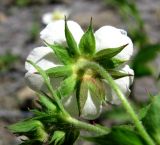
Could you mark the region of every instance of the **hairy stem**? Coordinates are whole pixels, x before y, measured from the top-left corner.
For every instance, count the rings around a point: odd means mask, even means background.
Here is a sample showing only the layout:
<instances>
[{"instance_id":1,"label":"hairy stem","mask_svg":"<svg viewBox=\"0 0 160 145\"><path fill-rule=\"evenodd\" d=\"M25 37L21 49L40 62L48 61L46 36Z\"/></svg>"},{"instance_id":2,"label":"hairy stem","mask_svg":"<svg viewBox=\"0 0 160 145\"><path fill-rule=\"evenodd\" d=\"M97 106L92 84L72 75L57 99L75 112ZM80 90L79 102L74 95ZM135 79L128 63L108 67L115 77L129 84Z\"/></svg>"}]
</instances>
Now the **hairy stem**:
<instances>
[{"instance_id":1,"label":"hairy stem","mask_svg":"<svg viewBox=\"0 0 160 145\"><path fill-rule=\"evenodd\" d=\"M131 106L130 104L124 95L115 82L108 72L102 67L98 64L93 62L86 62L81 66L84 68L90 68L98 72L103 78L107 80L108 84L110 84L111 87L115 92L121 101L124 107L129 114L132 118L137 129L141 135L148 144L149 145L155 145L155 144L152 139L148 134L145 129L138 117L134 110Z\"/></svg>"},{"instance_id":2,"label":"hairy stem","mask_svg":"<svg viewBox=\"0 0 160 145\"><path fill-rule=\"evenodd\" d=\"M94 132L100 134L106 134L110 132L110 129L106 128L104 128L97 126L89 124L85 122L83 122L71 117L67 117L63 119L65 120L65 121L72 125L76 128L82 129L88 131Z\"/></svg>"}]
</instances>

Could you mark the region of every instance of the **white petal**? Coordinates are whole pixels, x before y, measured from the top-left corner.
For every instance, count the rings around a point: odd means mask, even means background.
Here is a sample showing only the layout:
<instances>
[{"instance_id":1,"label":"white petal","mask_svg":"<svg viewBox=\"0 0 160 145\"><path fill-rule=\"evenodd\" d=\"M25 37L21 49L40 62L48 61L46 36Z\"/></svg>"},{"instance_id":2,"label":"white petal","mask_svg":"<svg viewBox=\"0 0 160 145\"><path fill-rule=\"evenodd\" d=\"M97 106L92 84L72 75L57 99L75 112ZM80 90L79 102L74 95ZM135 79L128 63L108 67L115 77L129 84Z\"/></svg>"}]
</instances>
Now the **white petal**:
<instances>
[{"instance_id":1,"label":"white petal","mask_svg":"<svg viewBox=\"0 0 160 145\"><path fill-rule=\"evenodd\" d=\"M92 97L89 91L88 90L88 94L86 102L82 111L82 116L84 119L93 120L99 117L100 113L101 113L102 107L101 101L98 100L98 98Z\"/></svg>"},{"instance_id":2,"label":"white petal","mask_svg":"<svg viewBox=\"0 0 160 145\"><path fill-rule=\"evenodd\" d=\"M126 76L128 77L123 77L119 79L116 79L115 81L116 83L119 87L123 94L127 97L128 97L130 93L130 89L129 88L132 83L133 83L134 76ZM106 88L107 98L108 96L108 101L109 101L113 104L120 104L120 101L116 94L110 87L108 84L105 84ZM122 72L127 73L131 75L134 75L134 71L127 65L125 65L121 70Z\"/></svg>"},{"instance_id":3,"label":"white petal","mask_svg":"<svg viewBox=\"0 0 160 145\"><path fill-rule=\"evenodd\" d=\"M114 27L110 26L104 26L102 27L95 32L95 36L96 44L97 51L108 48L114 48L122 46L126 44L128 44L120 53L115 56L117 58L119 58L125 60L129 60L129 59L131 56L133 52L133 44L131 40L127 35L127 32L121 29L118 29Z\"/></svg>"},{"instance_id":4,"label":"white petal","mask_svg":"<svg viewBox=\"0 0 160 145\"><path fill-rule=\"evenodd\" d=\"M53 21L52 18L52 13L45 13L42 17L42 22L47 25L48 24Z\"/></svg>"},{"instance_id":5,"label":"white petal","mask_svg":"<svg viewBox=\"0 0 160 145\"><path fill-rule=\"evenodd\" d=\"M45 29L42 30L40 34L41 39L42 39L51 44L56 44L54 43L63 44L65 45L66 43L65 32L64 34L65 27L64 20L58 20L60 21L56 21L48 24ZM84 32L83 31L79 24L73 21L67 21L68 27L72 34L74 38L77 43L78 44Z\"/></svg>"},{"instance_id":6,"label":"white petal","mask_svg":"<svg viewBox=\"0 0 160 145\"><path fill-rule=\"evenodd\" d=\"M45 29L42 30L40 34L41 39L42 39L51 44L56 44L54 43L62 44L66 45L66 40L64 31L65 27L65 25L64 20L58 20L60 21L53 22L48 24ZM67 21L67 22L69 29L71 32L74 38L77 43L78 44L84 32L83 31L79 24L73 21Z\"/></svg>"},{"instance_id":7,"label":"white petal","mask_svg":"<svg viewBox=\"0 0 160 145\"><path fill-rule=\"evenodd\" d=\"M30 60L35 63L39 66L44 70L46 70L53 67L57 66L59 63L60 65L60 63L54 54L52 49L48 47L36 47L38 48L34 48L31 52L27 58L27 60ZM26 70L31 73L36 72L36 70L32 65L27 62L26 61L25 66Z\"/></svg>"},{"instance_id":8,"label":"white petal","mask_svg":"<svg viewBox=\"0 0 160 145\"><path fill-rule=\"evenodd\" d=\"M38 92L41 91L46 92L47 94L48 90L48 89L46 85L42 76L41 75L30 72L27 72L25 75L25 81L28 86L33 90ZM51 83L54 90L58 88L60 84L60 83L62 80L62 78L50 78Z\"/></svg>"},{"instance_id":9,"label":"white petal","mask_svg":"<svg viewBox=\"0 0 160 145\"><path fill-rule=\"evenodd\" d=\"M70 95L72 96L62 98L62 102L65 108L72 116L77 117L78 117L79 111L78 110L77 99L75 93L74 95Z\"/></svg>"},{"instance_id":10,"label":"white petal","mask_svg":"<svg viewBox=\"0 0 160 145\"><path fill-rule=\"evenodd\" d=\"M32 89L38 92L41 91L45 91L45 93L47 89L45 85L44 84L44 80L41 75L28 72L25 74L25 81L28 86Z\"/></svg>"}]
</instances>

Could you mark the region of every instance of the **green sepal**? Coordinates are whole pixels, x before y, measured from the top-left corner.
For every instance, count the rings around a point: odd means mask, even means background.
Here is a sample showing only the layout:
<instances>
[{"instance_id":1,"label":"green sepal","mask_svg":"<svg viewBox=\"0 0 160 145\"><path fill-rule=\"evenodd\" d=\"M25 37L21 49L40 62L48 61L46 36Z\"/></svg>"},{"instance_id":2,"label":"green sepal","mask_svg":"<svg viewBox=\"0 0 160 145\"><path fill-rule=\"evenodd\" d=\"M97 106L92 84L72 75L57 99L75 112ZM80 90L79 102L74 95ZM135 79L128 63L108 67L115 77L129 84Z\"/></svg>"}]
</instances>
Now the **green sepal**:
<instances>
[{"instance_id":1,"label":"green sepal","mask_svg":"<svg viewBox=\"0 0 160 145\"><path fill-rule=\"evenodd\" d=\"M55 77L53 78L60 77L65 77L71 75L72 71L72 69L70 65L66 65L64 66L59 66L51 68L47 70L46 71L47 75L50 77Z\"/></svg>"},{"instance_id":2,"label":"green sepal","mask_svg":"<svg viewBox=\"0 0 160 145\"><path fill-rule=\"evenodd\" d=\"M79 50L76 42L73 36L68 27L66 17L65 20L65 33L66 41L68 45L67 49L68 53L74 58L78 58L76 57L79 56Z\"/></svg>"},{"instance_id":3,"label":"green sepal","mask_svg":"<svg viewBox=\"0 0 160 145\"><path fill-rule=\"evenodd\" d=\"M62 97L68 96L68 98L70 94L71 95L75 89L75 88L77 81L77 76L73 74L74 75L72 75L68 77L63 81L61 83L59 88L58 89L59 94L60 93Z\"/></svg>"},{"instance_id":4,"label":"green sepal","mask_svg":"<svg viewBox=\"0 0 160 145\"><path fill-rule=\"evenodd\" d=\"M98 99L100 101L104 101L105 99L105 89L103 83L100 79L97 78L97 79L92 78L88 83L88 86L91 96Z\"/></svg>"},{"instance_id":5,"label":"green sepal","mask_svg":"<svg viewBox=\"0 0 160 145\"><path fill-rule=\"evenodd\" d=\"M122 51L128 44L115 48L109 48L98 51L93 58L93 59L97 61L98 60L105 60L110 59Z\"/></svg>"},{"instance_id":6,"label":"green sepal","mask_svg":"<svg viewBox=\"0 0 160 145\"><path fill-rule=\"evenodd\" d=\"M42 141L46 140L48 135L47 134L44 129L44 127L42 123L40 121L36 120L27 120L25 121L24 121L8 126L8 128L11 132L16 133L21 135L21 134L25 135L30 138L30 137L37 140Z\"/></svg>"},{"instance_id":7,"label":"green sepal","mask_svg":"<svg viewBox=\"0 0 160 145\"><path fill-rule=\"evenodd\" d=\"M95 44L95 40L92 24L92 18L90 24L90 25L87 30L82 37L80 41L79 46L81 54L86 56L91 55L93 55L94 54L96 49Z\"/></svg>"},{"instance_id":8,"label":"green sepal","mask_svg":"<svg viewBox=\"0 0 160 145\"><path fill-rule=\"evenodd\" d=\"M73 58L71 58L71 57L67 50L69 48L56 44L50 44L45 41L45 43L48 47L52 48L53 51L59 60L64 64L69 64L73 62Z\"/></svg>"},{"instance_id":9,"label":"green sepal","mask_svg":"<svg viewBox=\"0 0 160 145\"><path fill-rule=\"evenodd\" d=\"M81 115L83 108L87 99L88 93L88 87L87 83L83 81L79 81L77 85L76 95L78 103L79 117Z\"/></svg>"},{"instance_id":10,"label":"green sepal","mask_svg":"<svg viewBox=\"0 0 160 145\"><path fill-rule=\"evenodd\" d=\"M82 111L86 102L88 95L89 92L92 98L93 96L94 100L100 101L104 101L105 99L105 90L102 82L98 79L93 78L89 77L91 78L83 78L83 80L78 83L77 88L76 94L78 102L79 114L80 116L82 113Z\"/></svg>"},{"instance_id":11,"label":"green sepal","mask_svg":"<svg viewBox=\"0 0 160 145\"><path fill-rule=\"evenodd\" d=\"M117 79L129 76L134 76L131 74L122 72L122 71L115 70L111 69L113 70L108 70L109 74L115 79Z\"/></svg>"},{"instance_id":12,"label":"green sepal","mask_svg":"<svg viewBox=\"0 0 160 145\"><path fill-rule=\"evenodd\" d=\"M95 61L98 63L106 69L112 69L116 68L120 66L126 62L126 60L122 60L117 58L113 58L104 60L103 59Z\"/></svg>"},{"instance_id":13,"label":"green sepal","mask_svg":"<svg viewBox=\"0 0 160 145\"><path fill-rule=\"evenodd\" d=\"M160 144L160 117L159 113L160 109L160 95L153 97L151 104L150 104L148 109L147 107L147 113L145 113L145 117L142 120L142 122L146 129L149 135L155 140L157 144Z\"/></svg>"},{"instance_id":14,"label":"green sepal","mask_svg":"<svg viewBox=\"0 0 160 145\"><path fill-rule=\"evenodd\" d=\"M63 131L55 131L51 138L50 142L48 143L51 145L62 145L64 143L65 137L65 132Z\"/></svg>"},{"instance_id":15,"label":"green sepal","mask_svg":"<svg viewBox=\"0 0 160 145\"><path fill-rule=\"evenodd\" d=\"M145 143L144 141L139 134L134 131L133 130L133 129L128 127L122 126L120 127L113 127L111 132L105 135L103 135L95 137L82 137L87 140L98 144L99 145L147 145L146 141Z\"/></svg>"}]
</instances>

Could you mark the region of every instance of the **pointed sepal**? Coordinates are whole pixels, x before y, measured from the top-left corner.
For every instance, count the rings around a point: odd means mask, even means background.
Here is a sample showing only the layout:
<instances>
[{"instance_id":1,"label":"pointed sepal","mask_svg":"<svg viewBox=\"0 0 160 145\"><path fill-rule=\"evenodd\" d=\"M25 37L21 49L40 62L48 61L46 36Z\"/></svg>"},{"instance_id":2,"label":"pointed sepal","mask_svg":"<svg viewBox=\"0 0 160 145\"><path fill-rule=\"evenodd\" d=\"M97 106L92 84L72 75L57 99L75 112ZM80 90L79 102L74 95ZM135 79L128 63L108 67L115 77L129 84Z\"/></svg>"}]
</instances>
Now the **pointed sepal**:
<instances>
[{"instance_id":1,"label":"pointed sepal","mask_svg":"<svg viewBox=\"0 0 160 145\"><path fill-rule=\"evenodd\" d=\"M91 17L90 25L87 30L82 37L80 41L79 46L81 54L86 56L91 55L93 55L94 54L96 49L95 46L95 40L94 33L92 25L92 19Z\"/></svg>"},{"instance_id":2,"label":"pointed sepal","mask_svg":"<svg viewBox=\"0 0 160 145\"><path fill-rule=\"evenodd\" d=\"M78 46L73 36L68 27L66 17L65 19L65 35L68 46L67 49L68 53L74 58L77 58L75 57L79 56L79 51Z\"/></svg>"},{"instance_id":3,"label":"pointed sepal","mask_svg":"<svg viewBox=\"0 0 160 145\"><path fill-rule=\"evenodd\" d=\"M123 50L128 44L115 48L109 48L98 51L95 55L93 59L97 61L98 60L106 60L110 59L115 56Z\"/></svg>"}]
</instances>

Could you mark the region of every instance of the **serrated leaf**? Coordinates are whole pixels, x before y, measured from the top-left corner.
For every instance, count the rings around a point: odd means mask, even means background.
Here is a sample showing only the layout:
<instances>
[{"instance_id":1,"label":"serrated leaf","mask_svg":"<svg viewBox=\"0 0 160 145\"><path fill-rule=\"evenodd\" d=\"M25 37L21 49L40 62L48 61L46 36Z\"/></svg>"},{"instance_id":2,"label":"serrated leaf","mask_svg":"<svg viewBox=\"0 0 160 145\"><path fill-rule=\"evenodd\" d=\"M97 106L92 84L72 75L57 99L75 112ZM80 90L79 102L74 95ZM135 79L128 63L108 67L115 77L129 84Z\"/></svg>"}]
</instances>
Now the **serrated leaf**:
<instances>
[{"instance_id":1,"label":"serrated leaf","mask_svg":"<svg viewBox=\"0 0 160 145\"><path fill-rule=\"evenodd\" d=\"M77 80L77 76L76 75L72 75L67 78L62 82L61 83L59 89L58 87L58 92L62 95L60 96L64 96L63 97L71 95L75 89L76 84Z\"/></svg>"},{"instance_id":2,"label":"serrated leaf","mask_svg":"<svg viewBox=\"0 0 160 145\"><path fill-rule=\"evenodd\" d=\"M79 46L81 54L86 55L93 55L95 52L95 48L96 50L95 45L95 40L92 24L92 20L91 18L90 26L89 26L87 31L85 32L80 41Z\"/></svg>"},{"instance_id":3,"label":"serrated leaf","mask_svg":"<svg viewBox=\"0 0 160 145\"><path fill-rule=\"evenodd\" d=\"M71 66L70 65L66 65L64 66L59 66L51 68L47 70L46 71L47 75L50 77L55 77L53 78L58 77L65 77L71 75L72 71Z\"/></svg>"},{"instance_id":4,"label":"serrated leaf","mask_svg":"<svg viewBox=\"0 0 160 145\"><path fill-rule=\"evenodd\" d=\"M48 47L52 48L52 49L59 60L64 64L69 64L73 62L73 60L67 50L69 48L56 44L52 45L46 42L45 43Z\"/></svg>"},{"instance_id":5,"label":"serrated leaf","mask_svg":"<svg viewBox=\"0 0 160 145\"><path fill-rule=\"evenodd\" d=\"M43 124L40 121L36 120L25 120L27 121L20 122L9 126L8 129L12 131L14 133L18 133L16 134L22 135L22 134L27 136L27 137L41 141L43 141L47 139L47 133L45 132Z\"/></svg>"},{"instance_id":6,"label":"serrated leaf","mask_svg":"<svg viewBox=\"0 0 160 145\"><path fill-rule=\"evenodd\" d=\"M115 79L119 79L120 78L130 76L134 76L132 74L126 73L116 70L115 70L111 69L113 70L108 70L109 74Z\"/></svg>"},{"instance_id":7,"label":"serrated leaf","mask_svg":"<svg viewBox=\"0 0 160 145\"><path fill-rule=\"evenodd\" d=\"M122 51L128 44L115 48L109 48L98 51L93 58L93 59L97 61L98 60L105 60L110 59Z\"/></svg>"},{"instance_id":8,"label":"serrated leaf","mask_svg":"<svg viewBox=\"0 0 160 145\"><path fill-rule=\"evenodd\" d=\"M26 132L33 131L38 127L42 127L43 129L43 125L40 121L36 120L28 120L30 121L25 121L21 122L8 126L8 129L12 131L14 133L22 133Z\"/></svg>"},{"instance_id":9,"label":"serrated leaf","mask_svg":"<svg viewBox=\"0 0 160 145\"><path fill-rule=\"evenodd\" d=\"M62 145L65 139L65 132L61 131L55 131L49 143L50 144L54 143L54 145Z\"/></svg>"},{"instance_id":10,"label":"serrated leaf","mask_svg":"<svg viewBox=\"0 0 160 145\"><path fill-rule=\"evenodd\" d=\"M85 139L92 142L96 143L100 145L147 145L143 140L136 132L131 129L124 127L113 127L111 132L108 134L100 136L94 137L84 137L84 139Z\"/></svg>"},{"instance_id":11,"label":"serrated leaf","mask_svg":"<svg viewBox=\"0 0 160 145\"><path fill-rule=\"evenodd\" d=\"M75 57L79 56L79 50L76 42L72 34L69 29L67 24L67 20L65 18L65 35L68 46L67 49L68 53L74 58L77 58Z\"/></svg>"},{"instance_id":12,"label":"serrated leaf","mask_svg":"<svg viewBox=\"0 0 160 145\"><path fill-rule=\"evenodd\" d=\"M160 95L156 96L155 96L152 101L147 112L145 117L142 120L142 122L146 129L148 133L157 143L158 144L160 144L160 117L159 113L160 109Z\"/></svg>"}]
</instances>

